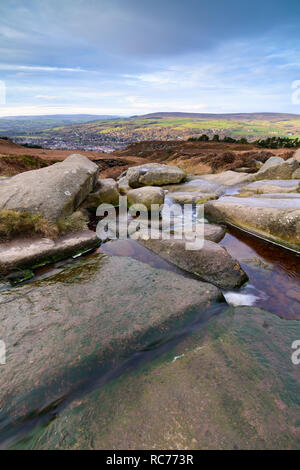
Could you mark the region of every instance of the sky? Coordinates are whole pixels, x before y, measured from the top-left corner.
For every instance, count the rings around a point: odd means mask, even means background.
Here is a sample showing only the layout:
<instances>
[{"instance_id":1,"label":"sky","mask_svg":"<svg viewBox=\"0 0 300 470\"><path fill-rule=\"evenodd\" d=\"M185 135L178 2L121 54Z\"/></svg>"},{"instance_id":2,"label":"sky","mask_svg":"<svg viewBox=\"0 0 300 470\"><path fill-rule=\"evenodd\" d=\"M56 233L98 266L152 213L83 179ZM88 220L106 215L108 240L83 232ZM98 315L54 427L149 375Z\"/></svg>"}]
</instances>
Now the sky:
<instances>
[{"instance_id":1,"label":"sky","mask_svg":"<svg viewBox=\"0 0 300 470\"><path fill-rule=\"evenodd\" d=\"M300 0L184 0L1 0L0 5L0 116L54 114L103 114L127 116L163 111L226 113L241 112L281 112L300 113Z\"/></svg>"}]
</instances>

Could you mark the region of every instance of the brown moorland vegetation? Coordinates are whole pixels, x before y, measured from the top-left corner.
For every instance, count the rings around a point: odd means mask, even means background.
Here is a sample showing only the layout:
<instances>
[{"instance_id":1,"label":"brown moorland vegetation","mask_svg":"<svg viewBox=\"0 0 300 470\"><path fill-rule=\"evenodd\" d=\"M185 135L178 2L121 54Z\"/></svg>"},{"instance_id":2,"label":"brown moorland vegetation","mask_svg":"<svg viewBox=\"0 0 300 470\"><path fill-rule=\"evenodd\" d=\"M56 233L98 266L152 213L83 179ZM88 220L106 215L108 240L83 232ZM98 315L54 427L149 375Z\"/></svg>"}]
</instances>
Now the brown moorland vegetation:
<instances>
[{"instance_id":1,"label":"brown moorland vegetation","mask_svg":"<svg viewBox=\"0 0 300 470\"><path fill-rule=\"evenodd\" d=\"M278 155L285 159L291 157L295 151L288 149L262 149L252 144L237 144L220 142L178 141L147 141L130 144L125 150L117 150L111 153L103 153L73 150L57 150L25 148L10 141L0 139L0 176L11 176L21 172L39 168L63 160L72 153L81 153L97 163L100 167L102 178L111 177L116 178L129 167L149 162L162 162L179 166L189 173L199 174L212 173L230 170L234 170L245 167L255 171L256 167L255 159L264 163L271 155Z\"/></svg>"}]
</instances>

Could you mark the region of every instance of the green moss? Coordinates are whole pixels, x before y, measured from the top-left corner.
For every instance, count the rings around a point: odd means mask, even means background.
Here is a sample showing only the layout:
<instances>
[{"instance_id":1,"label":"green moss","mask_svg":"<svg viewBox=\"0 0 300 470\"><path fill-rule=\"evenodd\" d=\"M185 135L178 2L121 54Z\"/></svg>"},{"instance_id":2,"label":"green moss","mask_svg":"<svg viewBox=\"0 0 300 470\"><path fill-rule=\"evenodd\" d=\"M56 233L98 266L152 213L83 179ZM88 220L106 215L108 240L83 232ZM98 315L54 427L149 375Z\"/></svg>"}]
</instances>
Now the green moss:
<instances>
[{"instance_id":1,"label":"green moss","mask_svg":"<svg viewBox=\"0 0 300 470\"><path fill-rule=\"evenodd\" d=\"M12 286L14 286L21 283L22 282L32 279L34 276L34 274L32 270L28 269L18 269L20 270L14 272L10 274L7 278Z\"/></svg>"}]
</instances>

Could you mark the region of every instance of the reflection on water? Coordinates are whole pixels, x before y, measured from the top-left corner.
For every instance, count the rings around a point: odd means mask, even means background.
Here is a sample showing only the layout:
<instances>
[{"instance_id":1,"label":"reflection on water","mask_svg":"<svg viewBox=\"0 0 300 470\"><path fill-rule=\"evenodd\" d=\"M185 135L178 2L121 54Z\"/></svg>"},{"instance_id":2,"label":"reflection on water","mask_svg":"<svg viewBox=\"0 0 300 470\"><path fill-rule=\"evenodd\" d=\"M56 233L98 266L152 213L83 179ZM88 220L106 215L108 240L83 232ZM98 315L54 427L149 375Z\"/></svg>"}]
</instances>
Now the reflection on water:
<instances>
[{"instance_id":1,"label":"reflection on water","mask_svg":"<svg viewBox=\"0 0 300 470\"><path fill-rule=\"evenodd\" d=\"M255 302L255 306L258 306L276 314L281 317L291 319L300 319L300 256L287 250L265 242L259 239L233 228L228 228L228 232L220 243L234 257L238 259L241 265L250 277L250 283L239 291L242 294L251 294L259 297ZM253 293L248 289L255 288Z\"/></svg>"},{"instance_id":2,"label":"reflection on water","mask_svg":"<svg viewBox=\"0 0 300 470\"><path fill-rule=\"evenodd\" d=\"M184 271L179 268L173 264L165 260L158 255L146 248L141 245L136 241L132 239L126 240L118 240L110 241L101 245L96 252L104 253L109 255L130 257L137 260L150 265L151 266L158 269L163 269L177 273L185 276L190 278L199 279L194 275Z\"/></svg>"}]
</instances>

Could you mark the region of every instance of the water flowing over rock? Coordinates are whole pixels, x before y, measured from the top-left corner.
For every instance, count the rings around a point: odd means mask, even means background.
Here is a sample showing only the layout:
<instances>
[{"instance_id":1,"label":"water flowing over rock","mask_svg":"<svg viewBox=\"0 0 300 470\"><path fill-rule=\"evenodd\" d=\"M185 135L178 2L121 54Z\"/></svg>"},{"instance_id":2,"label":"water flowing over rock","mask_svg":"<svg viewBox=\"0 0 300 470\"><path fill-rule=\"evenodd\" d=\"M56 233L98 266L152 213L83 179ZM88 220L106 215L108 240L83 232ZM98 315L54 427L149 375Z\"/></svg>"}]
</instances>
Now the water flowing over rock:
<instances>
[{"instance_id":1,"label":"water flowing over rock","mask_svg":"<svg viewBox=\"0 0 300 470\"><path fill-rule=\"evenodd\" d=\"M93 191L96 185L98 176L98 166L87 158L79 154L73 154L60 163L55 164L45 168L30 171L19 174L0 184L0 210L7 209L42 214L48 221L55 222L59 219L69 215L80 206L89 193Z\"/></svg>"}]
</instances>

